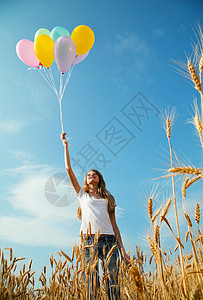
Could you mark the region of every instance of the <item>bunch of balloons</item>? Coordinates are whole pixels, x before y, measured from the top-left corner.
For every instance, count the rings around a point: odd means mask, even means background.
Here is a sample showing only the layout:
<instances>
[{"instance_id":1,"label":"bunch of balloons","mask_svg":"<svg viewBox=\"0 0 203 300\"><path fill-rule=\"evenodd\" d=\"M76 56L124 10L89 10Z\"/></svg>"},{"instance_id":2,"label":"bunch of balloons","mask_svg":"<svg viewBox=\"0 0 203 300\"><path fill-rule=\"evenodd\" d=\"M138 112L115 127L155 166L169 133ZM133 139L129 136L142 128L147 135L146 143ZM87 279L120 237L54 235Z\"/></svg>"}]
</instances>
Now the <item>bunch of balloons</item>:
<instances>
[{"instance_id":1,"label":"bunch of balloons","mask_svg":"<svg viewBox=\"0 0 203 300\"><path fill-rule=\"evenodd\" d=\"M34 42L26 39L23 39L18 42L16 46L16 51L19 58L26 64L33 68L38 69L45 80L54 91L59 101L60 107L61 120L62 132L63 132L62 112L61 103L64 93L66 87L71 75L74 66L84 60L88 55L94 43L95 38L94 33L91 28L85 25L79 25L73 30L71 34L69 32L65 27L59 26L53 28L51 32L47 29L43 28L39 29L35 34L34 38ZM53 74L50 68L54 61L54 59L60 74L60 80L59 89L57 90ZM64 82L62 75L67 72L67 77Z\"/></svg>"}]
</instances>

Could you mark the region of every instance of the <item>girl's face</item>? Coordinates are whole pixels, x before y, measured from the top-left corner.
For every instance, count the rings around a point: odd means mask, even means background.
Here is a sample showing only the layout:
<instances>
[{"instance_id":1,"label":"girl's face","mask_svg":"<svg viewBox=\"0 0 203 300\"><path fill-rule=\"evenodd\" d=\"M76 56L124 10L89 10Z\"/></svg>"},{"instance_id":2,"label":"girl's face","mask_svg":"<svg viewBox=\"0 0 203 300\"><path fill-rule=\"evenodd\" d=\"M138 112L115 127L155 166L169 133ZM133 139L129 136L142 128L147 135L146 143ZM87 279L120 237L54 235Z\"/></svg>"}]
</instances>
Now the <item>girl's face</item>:
<instances>
[{"instance_id":1,"label":"girl's face","mask_svg":"<svg viewBox=\"0 0 203 300\"><path fill-rule=\"evenodd\" d=\"M98 174L94 171L89 171L87 174L87 183L88 185L92 183L97 184L99 184L99 178Z\"/></svg>"}]
</instances>

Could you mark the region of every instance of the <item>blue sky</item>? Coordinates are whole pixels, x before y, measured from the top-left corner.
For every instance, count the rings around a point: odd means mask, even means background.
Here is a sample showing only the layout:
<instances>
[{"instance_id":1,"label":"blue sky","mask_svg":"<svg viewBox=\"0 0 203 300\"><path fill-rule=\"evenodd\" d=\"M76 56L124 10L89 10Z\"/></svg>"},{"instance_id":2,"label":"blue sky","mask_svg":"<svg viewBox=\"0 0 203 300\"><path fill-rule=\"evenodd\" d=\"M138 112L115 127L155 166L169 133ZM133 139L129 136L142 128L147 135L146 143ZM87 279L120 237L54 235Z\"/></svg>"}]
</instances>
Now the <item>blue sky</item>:
<instances>
[{"instance_id":1,"label":"blue sky","mask_svg":"<svg viewBox=\"0 0 203 300\"><path fill-rule=\"evenodd\" d=\"M61 248L71 254L72 245L78 241L80 222L76 220L77 201L68 186L70 181L66 178L66 184L60 180L65 175L62 143L59 138L60 130L59 106L56 96L36 70L31 70L18 59L15 50L17 42L22 39L29 39L33 41L35 33L39 28L51 29L58 25L64 26L71 32L77 25L84 24L90 26L95 34L95 43L86 60L75 66L62 102L63 112L64 128L71 140L70 152L72 159L84 165L84 150L91 147L93 158L87 161L87 170L96 166L100 167L108 188L115 197L118 205L117 212L117 221L127 250L134 251L137 243L146 248L146 242L144 238L149 231L146 205L148 197L153 194L155 205L154 210L165 203L171 194L169 180L151 180L164 174L169 167L167 142L160 113L169 107L176 107L176 118L172 135L172 145L182 161L202 168L202 153L198 139L194 132L192 125L187 123L192 113L192 102L195 96L199 99L199 95L187 80L177 74L172 66L171 59L185 59L185 53L191 53L191 38L195 39L193 29L196 20L203 24L203 4L199 1L152 1L99 1L40 1L0 1L1 70L0 75L1 91L0 129L1 145L1 154L0 191L1 195L0 226L0 247L13 247L16 255L34 259L36 270L48 263L50 254ZM197 182L188 193L188 208L192 215L197 201L203 204L202 191L202 182ZM51 181L58 178L57 192L66 206L58 207L51 202L53 198L47 192L53 185ZM130 106L148 106L148 112L139 107L140 122L128 114ZM117 133L118 143L105 140L104 131L114 127ZM74 170L82 186L83 179L79 166L73 165ZM163 227L163 242L168 239L168 233ZM178 207L181 212L181 197L178 196ZM170 212L171 223L174 219L173 207ZM180 217L183 228L185 220ZM181 180L176 184L180 187Z\"/></svg>"}]
</instances>

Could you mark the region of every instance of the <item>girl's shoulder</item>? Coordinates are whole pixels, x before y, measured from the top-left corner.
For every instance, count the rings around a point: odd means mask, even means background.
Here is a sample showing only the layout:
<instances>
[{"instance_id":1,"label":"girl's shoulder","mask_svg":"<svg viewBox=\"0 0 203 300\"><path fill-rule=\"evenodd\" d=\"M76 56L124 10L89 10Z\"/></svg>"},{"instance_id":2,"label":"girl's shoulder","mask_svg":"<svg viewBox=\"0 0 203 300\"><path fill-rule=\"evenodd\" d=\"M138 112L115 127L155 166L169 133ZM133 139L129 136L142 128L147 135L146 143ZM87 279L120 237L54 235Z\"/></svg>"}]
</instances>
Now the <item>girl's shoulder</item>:
<instances>
[{"instance_id":1,"label":"girl's shoulder","mask_svg":"<svg viewBox=\"0 0 203 300\"><path fill-rule=\"evenodd\" d=\"M83 188L82 187L78 193L77 192L77 197L80 198L84 197L87 193L85 192Z\"/></svg>"}]
</instances>

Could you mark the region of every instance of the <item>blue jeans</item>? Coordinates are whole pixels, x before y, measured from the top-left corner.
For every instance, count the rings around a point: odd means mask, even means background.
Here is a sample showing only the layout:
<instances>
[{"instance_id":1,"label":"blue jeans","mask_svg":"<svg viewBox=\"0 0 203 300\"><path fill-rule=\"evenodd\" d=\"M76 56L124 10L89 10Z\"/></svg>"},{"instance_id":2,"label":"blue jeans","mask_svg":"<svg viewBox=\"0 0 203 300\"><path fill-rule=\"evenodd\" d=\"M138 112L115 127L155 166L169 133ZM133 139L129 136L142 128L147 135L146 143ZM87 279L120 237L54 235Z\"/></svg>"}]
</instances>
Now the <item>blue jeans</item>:
<instances>
[{"instance_id":1,"label":"blue jeans","mask_svg":"<svg viewBox=\"0 0 203 300\"><path fill-rule=\"evenodd\" d=\"M94 236L88 236L85 247L85 252L86 268L90 262L90 267L94 265L94 269L90 271L87 279L88 289L88 299L99 299L99 289L98 289L100 285L99 276L98 264L97 260L102 259L102 268L106 277L106 286L108 298L110 300L120 300L120 289L118 285L118 278L120 261L119 256L119 251L120 245L116 239L115 235L107 235L105 236L100 236L97 243L94 245ZM109 251L115 244L115 248L112 252L110 256L108 256ZM86 277L84 274L84 278L86 281Z\"/></svg>"}]
</instances>

